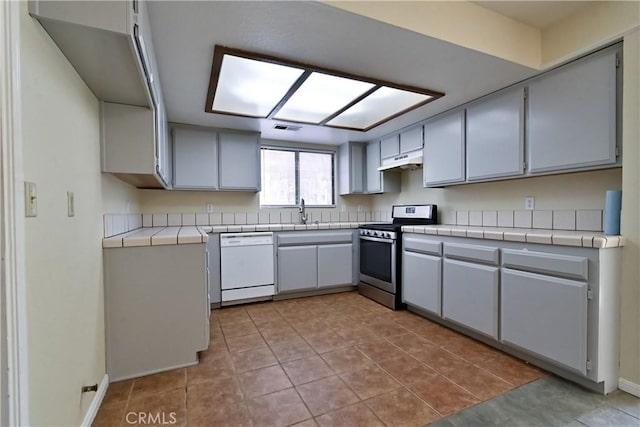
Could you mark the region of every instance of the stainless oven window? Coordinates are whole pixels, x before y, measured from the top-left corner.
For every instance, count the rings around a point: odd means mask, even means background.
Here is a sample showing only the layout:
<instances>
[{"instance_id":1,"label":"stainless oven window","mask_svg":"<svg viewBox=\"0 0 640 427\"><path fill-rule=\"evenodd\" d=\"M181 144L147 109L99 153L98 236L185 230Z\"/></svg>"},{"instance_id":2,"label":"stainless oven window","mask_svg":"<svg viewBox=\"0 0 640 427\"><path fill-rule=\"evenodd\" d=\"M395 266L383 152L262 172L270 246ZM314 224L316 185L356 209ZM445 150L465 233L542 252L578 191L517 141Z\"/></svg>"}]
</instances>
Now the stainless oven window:
<instances>
[{"instance_id":1,"label":"stainless oven window","mask_svg":"<svg viewBox=\"0 0 640 427\"><path fill-rule=\"evenodd\" d=\"M392 253L394 245L390 242L377 241L361 238L360 241L360 273L380 280L385 282L392 283L393 268L392 266L394 257Z\"/></svg>"}]
</instances>

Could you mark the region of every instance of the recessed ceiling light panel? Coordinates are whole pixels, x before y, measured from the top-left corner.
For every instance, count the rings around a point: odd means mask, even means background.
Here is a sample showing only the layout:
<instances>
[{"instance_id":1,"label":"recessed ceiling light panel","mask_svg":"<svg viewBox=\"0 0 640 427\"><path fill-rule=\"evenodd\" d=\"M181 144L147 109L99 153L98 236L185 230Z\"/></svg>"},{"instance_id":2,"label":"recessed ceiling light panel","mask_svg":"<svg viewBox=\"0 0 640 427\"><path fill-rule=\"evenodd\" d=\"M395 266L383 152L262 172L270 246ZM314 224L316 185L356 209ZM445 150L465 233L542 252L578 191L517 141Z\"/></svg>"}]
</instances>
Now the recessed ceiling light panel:
<instances>
[{"instance_id":1,"label":"recessed ceiling light panel","mask_svg":"<svg viewBox=\"0 0 640 427\"><path fill-rule=\"evenodd\" d=\"M274 107L287 93L291 87L305 71L301 69L229 55L224 55L216 89L216 95L213 101L212 110L256 117L266 117Z\"/></svg>"},{"instance_id":2,"label":"recessed ceiling light panel","mask_svg":"<svg viewBox=\"0 0 640 427\"><path fill-rule=\"evenodd\" d=\"M385 119L399 115L415 106L421 105L433 98L429 95L401 90L389 87L381 87L373 93L332 119L327 124L331 126L364 129L371 128L379 122L386 121Z\"/></svg>"},{"instance_id":3,"label":"recessed ceiling light panel","mask_svg":"<svg viewBox=\"0 0 640 427\"><path fill-rule=\"evenodd\" d=\"M366 131L391 119L443 96L440 92L368 78L273 57L220 46L215 46L214 57L205 111L210 113L225 114L311 124L362 131Z\"/></svg>"},{"instance_id":4,"label":"recessed ceiling light panel","mask_svg":"<svg viewBox=\"0 0 640 427\"><path fill-rule=\"evenodd\" d=\"M273 117L278 119L304 122L319 123L375 86L374 84L321 73L314 72L307 78L293 95L288 99L284 105Z\"/></svg>"}]
</instances>

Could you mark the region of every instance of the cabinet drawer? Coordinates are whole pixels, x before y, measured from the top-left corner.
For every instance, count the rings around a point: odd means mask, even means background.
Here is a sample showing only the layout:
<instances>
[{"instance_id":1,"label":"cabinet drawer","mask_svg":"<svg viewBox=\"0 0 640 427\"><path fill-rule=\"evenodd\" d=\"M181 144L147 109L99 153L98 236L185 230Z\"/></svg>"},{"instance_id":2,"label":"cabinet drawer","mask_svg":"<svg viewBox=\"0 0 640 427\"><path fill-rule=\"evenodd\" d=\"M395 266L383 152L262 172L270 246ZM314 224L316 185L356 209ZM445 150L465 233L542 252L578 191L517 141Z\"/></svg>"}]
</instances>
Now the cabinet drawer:
<instances>
[{"instance_id":1,"label":"cabinet drawer","mask_svg":"<svg viewBox=\"0 0 640 427\"><path fill-rule=\"evenodd\" d=\"M442 242L438 241L429 240L419 237L404 236L403 245L404 250L408 251L440 256L442 255Z\"/></svg>"},{"instance_id":2,"label":"cabinet drawer","mask_svg":"<svg viewBox=\"0 0 640 427\"><path fill-rule=\"evenodd\" d=\"M463 244L447 243L444 246L444 255L448 258L475 261L486 263L493 265L499 265L499 249L490 247Z\"/></svg>"},{"instance_id":3,"label":"cabinet drawer","mask_svg":"<svg viewBox=\"0 0 640 427\"><path fill-rule=\"evenodd\" d=\"M571 256L565 255L536 252L525 250L517 250L503 249L502 254L502 265L506 267L522 270L585 280L588 280L588 259L584 257Z\"/></svg>"},{"instance_id":4,"label":"cabinet drawer","mask_svg":"<svg viewBox=\"0 0 640 427\"><path fill-rule=\"evenodd\" d=\"M282 246L306 244L320 244L343 243L349 243L353 242L353 231L337 231L335 232L320 233L314 232L302 232L284 233L278 235L278 246Z\"/></svg>"}]
</instances>

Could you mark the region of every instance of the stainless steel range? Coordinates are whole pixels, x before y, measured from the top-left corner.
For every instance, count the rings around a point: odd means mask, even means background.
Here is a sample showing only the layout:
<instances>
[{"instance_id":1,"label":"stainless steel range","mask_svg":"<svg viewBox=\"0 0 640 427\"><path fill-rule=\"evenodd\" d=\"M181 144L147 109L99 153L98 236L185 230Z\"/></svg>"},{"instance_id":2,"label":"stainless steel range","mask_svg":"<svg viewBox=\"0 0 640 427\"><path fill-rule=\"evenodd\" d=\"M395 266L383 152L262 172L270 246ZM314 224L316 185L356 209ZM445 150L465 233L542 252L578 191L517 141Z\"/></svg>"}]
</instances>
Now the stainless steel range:
<instances>
[{"instance_id":1,"label":"stainless steel range","mask_svg":"<svg viewBox=\"0 0 640 427\"><path fill-rule=\"evenodd\" d=\"M395 310L402 308L401 285L401 257L402 249L401 226L406 225L429 225L437 223L437 205L394 205L392 209L393 223L363 225L359 227L360 241L360 260L359 293Z\"/></svg>"}]
</instances>

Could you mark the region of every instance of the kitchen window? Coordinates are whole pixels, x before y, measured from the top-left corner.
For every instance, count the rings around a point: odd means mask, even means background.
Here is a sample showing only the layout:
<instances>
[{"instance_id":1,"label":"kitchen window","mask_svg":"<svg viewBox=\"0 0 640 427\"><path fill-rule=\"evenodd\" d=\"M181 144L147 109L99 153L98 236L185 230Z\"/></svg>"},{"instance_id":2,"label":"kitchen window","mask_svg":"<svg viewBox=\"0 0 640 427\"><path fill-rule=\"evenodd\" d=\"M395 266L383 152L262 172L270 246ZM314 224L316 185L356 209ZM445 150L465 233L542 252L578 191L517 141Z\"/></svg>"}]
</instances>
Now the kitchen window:
<instances>
[{"instance_id":1,"label":"kitchen window","mask_svg":"<svg viewBox=\"0 0 640 427\"><path fill-rule=\"evenodd\" d=\"M299 205L303 198L306 206L329 207L335 206L335 183L334 170L335 152L263 146L261 152L261 167L262 189L260 193L260 205L268 207L293 207Z\"/></svg>"}]
</instances>

